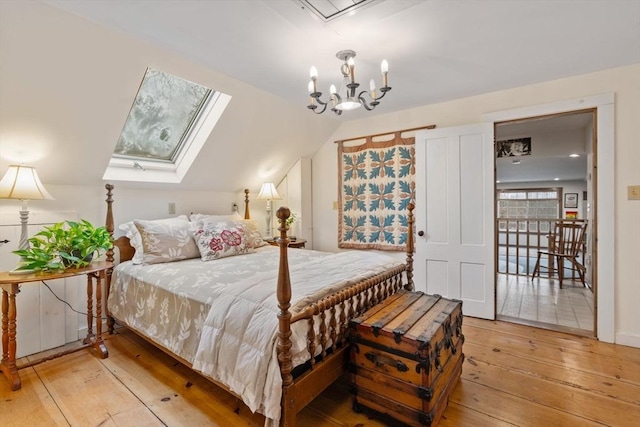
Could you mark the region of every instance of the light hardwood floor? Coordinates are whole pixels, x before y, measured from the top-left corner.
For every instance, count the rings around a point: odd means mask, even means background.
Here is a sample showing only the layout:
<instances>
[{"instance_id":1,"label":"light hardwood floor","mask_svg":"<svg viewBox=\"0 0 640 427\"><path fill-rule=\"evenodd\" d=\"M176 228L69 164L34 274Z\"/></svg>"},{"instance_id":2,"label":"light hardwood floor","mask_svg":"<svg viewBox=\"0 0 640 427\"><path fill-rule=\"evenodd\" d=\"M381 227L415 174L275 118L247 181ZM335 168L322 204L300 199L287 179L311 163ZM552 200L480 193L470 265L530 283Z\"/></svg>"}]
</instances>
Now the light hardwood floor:
<instances>
[{"instance_id":1,"label":"light hardwood floor","mask_svg":"<svg viewBox=\"0 0 640 427\"><path fill-rule=\"evenodd\" d=\"M601 343L595 340L506 322L485 321L466 317L463 324L465 361L461 380L454 390L440 426L588 426L593 425L640 426L640 349ZM11 392L5 379L0 377L0 426L262 426L264 418L251 413L242 403L127 331L122 330L120 334L107 337L106 343L111 355L108 359L100 360L87 351L82 351L20 371L23 383L22 390ZM351 411L348 378L334 384L299 414L298 426L330 426L372 427L384 424Z\"/></svg>"},{"instance_id":2,"label":"light hardwood floor","mask_svg":"<svg viewBox=\"0 0 640 427\"><path fill-rule=\"evenodd\" d=\"M496 313L499 319L513 321L520 323L539 326L544 328L566 332L572 332L581 335L594 337L594 297L593 292L579 281L565 280L562 290L558 284L558 280L541 277L533 279L527 276L497 274L496 299Z\"/></svg>"}]
</instances>

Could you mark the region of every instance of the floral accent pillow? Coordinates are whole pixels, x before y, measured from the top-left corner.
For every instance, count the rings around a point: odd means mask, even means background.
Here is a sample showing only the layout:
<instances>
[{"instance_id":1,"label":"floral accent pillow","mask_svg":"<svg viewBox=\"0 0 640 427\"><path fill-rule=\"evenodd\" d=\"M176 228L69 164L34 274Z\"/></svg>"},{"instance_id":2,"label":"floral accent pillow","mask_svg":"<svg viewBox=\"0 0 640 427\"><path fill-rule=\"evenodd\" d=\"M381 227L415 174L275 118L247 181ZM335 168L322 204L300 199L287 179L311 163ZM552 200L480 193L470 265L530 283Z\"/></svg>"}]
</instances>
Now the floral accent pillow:
<instances>
[{"instance_id":1,"label":"floral accent pillow","mask_svg":"<svg viewBox=\"0 0 640 427\"><path fill-rule=\"evenodd\" d=\"M216 223L205 222L195 230L194 237L196 243L203 261L208 261L231 256L246 254L254 251L249 245L245 232L245 226L239 221L230 222L224 221Z\"/></svg>"},{"instance_id":2,"label":"floral accent pillow","mask_svg":"<svg viewBox=\"0 0 640 427\"><path fill-rule=\"evenodd\" d=\"M185 259L196 258L201 254L193 238L189 222L187 221L179 221L163 222L136 220L134 223L140 235L142 243L143 251L142 264L152 264L177 261Z\"/></svg>"}]
</instances>

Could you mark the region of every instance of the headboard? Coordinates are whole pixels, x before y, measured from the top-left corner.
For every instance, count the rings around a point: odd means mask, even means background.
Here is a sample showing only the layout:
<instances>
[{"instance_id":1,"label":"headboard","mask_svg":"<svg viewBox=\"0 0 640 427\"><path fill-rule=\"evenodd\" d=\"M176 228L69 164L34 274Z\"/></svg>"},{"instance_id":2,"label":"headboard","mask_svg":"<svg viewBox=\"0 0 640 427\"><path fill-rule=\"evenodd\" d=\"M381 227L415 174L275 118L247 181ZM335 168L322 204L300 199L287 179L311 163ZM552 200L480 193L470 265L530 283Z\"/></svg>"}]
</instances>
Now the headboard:
<instances>
[{"instance_id":1,"label":"headboard","mask_svg":"<svg viewBox=\"0 0 640 427\"><path fill-rule=\"evenodd\" d=\"M114 240L114 248L118 248L119 258L119 262L123 262L132 259L136 250L131 246L129 238L125 236L122 236ZM113 238L114 230L115 230L112 206L113 202L113 195L112 191L115 187L111 184L106 184L105 187L107 190L107 197L106 201L107 205L107 212L105 224L108 231ZM244 219L250 219L249 200L249 189L245 189L245 206ZM113 262L114 260L114 249L107 250L106 256L108 261Z\"/></svg>"}]
</instances>

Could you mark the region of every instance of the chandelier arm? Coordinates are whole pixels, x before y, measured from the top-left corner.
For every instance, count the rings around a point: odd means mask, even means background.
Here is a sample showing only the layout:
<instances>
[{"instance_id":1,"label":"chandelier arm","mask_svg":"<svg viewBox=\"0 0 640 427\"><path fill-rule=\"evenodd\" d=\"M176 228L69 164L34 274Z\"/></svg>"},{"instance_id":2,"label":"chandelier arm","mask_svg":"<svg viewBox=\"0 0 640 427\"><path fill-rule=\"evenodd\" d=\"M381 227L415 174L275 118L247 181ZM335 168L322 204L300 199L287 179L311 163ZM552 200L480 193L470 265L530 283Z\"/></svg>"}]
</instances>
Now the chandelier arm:
<instances>
[{"instance_id":1,"label":"chandelier arm","mask_svg":"<svg viewBox=\"0 0 640 427\"><path fill-rule=\"evenodd\" d=\"M386 94L388 92L393 88L386 86L381 88L380 87L380 92L383 94L375 99L378 100L379 100L383 98Z\"/></svg>"},{"instance_id":2,"label":"chandelier arm","mask_svg":"<svg viewBox=\"0 0 640 427\"><path fill-rule=\"evenodd\" d=\"M322 108L320 111L316 111L318 108L318 106L313 104L308 105L307 108L311 110L316 114L321 114L325 111L327 107L327 103L322 103Z\"/></svg>"},{"instance_id":3,"label":"chandelier arm","mask_svg":"<svg viewBox=\"0 0 640 427\"><path fill-rule=\"evenodd\" d=\"M363 94L366 94L365 93L370 96L368 91L362 91L358 96L358 101L359 99L361 105L368 111L372 111L379 103L378 99L382 97L373 99L372 100L370 104L366 103L368 102L364 99Z\"/></svg>"},{"instance_id":4,"label":"chandelier arm","mask_svg":"<svg viewBox=\"0 0 640 427\"><path fill-rule=\"evenodd\" d=\"M322 92L315 92L311 94L310 93L311 98L312 98L321 105L326 105L327 103L322 101L320 98L322 96Z\"/></svg>"},{"instance_id":5,"label":"chandelier arm","mask_svg":"<svg viewBox=\"0 0 640 427\"><path fill-rule=\"evenodd\" d=\"M312 102L306 107L311 110L315 113L317 114L321 114L326 110L328 103L322 101L320 98L323 94L320 92L314 92L310 94L312 101L314 101L318 103L318 104L322 106L322 108L320 111L316 111L319 107Z\"/></svg>"}]
</instances>

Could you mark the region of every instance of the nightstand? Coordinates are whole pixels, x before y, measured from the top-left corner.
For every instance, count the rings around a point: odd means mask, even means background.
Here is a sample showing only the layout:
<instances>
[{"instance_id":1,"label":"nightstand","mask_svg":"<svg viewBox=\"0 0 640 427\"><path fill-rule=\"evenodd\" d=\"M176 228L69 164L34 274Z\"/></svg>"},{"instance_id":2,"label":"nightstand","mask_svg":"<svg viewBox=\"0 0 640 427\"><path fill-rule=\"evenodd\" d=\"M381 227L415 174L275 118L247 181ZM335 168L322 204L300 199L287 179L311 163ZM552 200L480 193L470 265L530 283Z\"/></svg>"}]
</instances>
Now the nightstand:
<instances>
[{"instance_id":1,"label":"nightstand","mask_svg":"<svg viewBox=\"0 0 640 427\"><path fill-rule=\"evenodd\" d=\"M290 242L288 246L290 248L305 248L305 247L307 240L305 239L297 239L295 240ZM279 246L278 241L275 239L269 239L271 240L266 240L266 242L273 246Z\"/></svg>"},{"instance_id":2,"label":"nightstand","mask_svg":"<svg viewBox=\"0 0 640 427\"><path fill-rule=\"evenodd\" d=\"M0 272L0 287L2 291L2 360L0 364L2 372L9 382L13 391L21 389L21 381L18 370L36 365L41 363L88 347L94 348L101 359L108 358L108 351L102 339L102 286L108 269L113 267L113 263L102 261L95 261L86 267L54 272L41 272L19 275L11 275L7 272ZM16 317L17 313L16 298L20 290L20 286L38 282L76 276L87 275L87 322L88 332L82 346L74 349L61 352L54 355L29 362L21 366L16 365L17 338L16 333ZM94 291L94 278L95 280L95 316L93 303ZM94 316L96 320L96 333L93 332Z\"/></svg>"}]
</instances>

